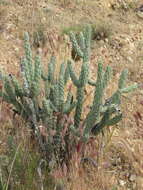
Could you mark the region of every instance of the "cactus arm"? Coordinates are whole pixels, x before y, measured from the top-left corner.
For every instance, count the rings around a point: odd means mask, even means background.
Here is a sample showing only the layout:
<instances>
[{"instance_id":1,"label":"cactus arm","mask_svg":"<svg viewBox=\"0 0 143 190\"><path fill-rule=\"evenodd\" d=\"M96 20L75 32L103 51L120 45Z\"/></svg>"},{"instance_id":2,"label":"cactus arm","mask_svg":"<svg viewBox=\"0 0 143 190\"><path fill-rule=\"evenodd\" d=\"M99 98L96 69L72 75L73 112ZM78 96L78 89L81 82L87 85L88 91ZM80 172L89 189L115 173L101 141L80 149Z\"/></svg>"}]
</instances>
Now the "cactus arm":
<instances>
[{"instance_id":1,"label":"cactus arm","mask_svg":"<svg viewBox=\"0 0 143 190\"><path fill-rule=\"evenodd\" d=\"M68 114L76 107L77 103L75 102L71 103L73 104L68 105L64 105L63 112L64 114Z\"/></svg>"},{"instance_id":2,"label":"cactus arm","mask_svg":"<svg viewBox=\"0 0 143 190\"><path fill-rule=\"evenodd\" d=\"M73 97L70 91L69 90L67 97L67 99L64 105L63 111L65 114L69 114L75 107L76 106L76 102L73 102Z\"/></svg>"},{"instance_id":3,"label":"cactus arm","mask_svg":"<svg viewBox=\"0 0 143 190\"><path fill-rule=\"evenodd\" d=\"M58 83L59 91L59 111L63 112L61 111L63 111L64 99L64 92L65 82L64 78L65 72L65 65L66 64L62 63L60 68L59 79Z\"/></svg>"},{"instance_id":4,"label":"cactus arm","mask_svg":"<svg viewBox=\"0 0 143 190\"><path fill-rule=\"evenodd\" d=\"M79 86L77 86L78 90L77 88L77 96L76 94L77 104L75 113L74 122L75 120L75 125L78 129L81 119L82 111L83 107L84 97L84 92L85 86L88 82L89 71L88 67L89 68L88 62L84 62L86 63L83 63L81 70L81 71L78 83L79 83Z\"/></svg>"},{"instance_id":5,"label":"cactus arm","mask_svg":"<svg viewBox=\"0 0 143 190\"><path fill-rule=\"evenodd\" d=\"M125 87L128 74L128 70L126 69L124 70L123 70L120 76L118 84L118 88L121 89Z\"/></svg>"},{"instance_id":6,"label":"cactus arm","mask_svg":"<svg viewBox=\"0 0 143 190\"><path fill-rule=\"evenodd\" d=\"M47 81L51 83L52 84L53 84L55 80L54 77L55 70L56 64L56 60L55 56L52 55L49 62L48 63L48 73L46 74L45 75L43 69L42 71L41 76L44 81L45 81L49 80Z\"/></svg>"},{"instance_id":7,"label":"cactus arm","mask_svg":"<svg viewBox=\"0 0 143 190\"><path fill-rule=\"evenodd\" d=\"M68 61L69 71L71 79L75 86L79 87L79 82L74 72L72 65L73 61L69 60Z\"/></svg>"},{"instance_id":8,"label":"cactus arm","mask_svg":"<svg viewBox=\"0 0 143 190\"><path fill-rule=\"evenodd\" d=\"M48 79L53 85L54 80L55 68L56 64L56 60L55 56L51 56L50 62L48 64Z\"/></svg>"},{"instance_id":9,"label":"cactus arm","mask_svg":"<svg viewBox=\"0 0 143 190\"><path fill-rule=\"evenodd\" d=\"M25 62L24 58L22 58L20 64L20 70L23 82L23 89L25 96L29 96L29 82L28 82L25 70L25 66L24 63L25 65L24 60Z\"/></svg>"},{"instance_id":10,"label":"cactus arm","mask_svg":"<svg viewBox=\"0 0 143 190\"><path fill-rule=\"evenodd\" d=\"M76 111L75 109L74 123L75 127L78 128L81 120L82 111L84 96L84 89L85 88L81 87L77 89L77 95L76 96L77 102Z\"/></svg>"},{"instance_id":11,"label":"cactus arm","mask_svg":"<svg viewBox=\"0 0 143 190\"><path fill-rule=\"evenodd\" d=\"M53 114L54 110L52 108L50 100L44 99L42 103L43 105L43 110L42 108L43 112L43 113L42 117L43 121L47 126L47 131L48 131L54 127L53 124L54 126L53 119Z\"/></svg>"},{"instance_id":12,"label":"cactus arm","mask_svg":"<svg viewBox=\"0 0 143 190\"><path fill-rule=\"evenodd\" d=\"M11 75L11 79L13 86L15 90L15 93L17 97L23 97L24 93L23 89L18 81L15 77Z\"/></svg>"},{"instance_id":13,"label":"cactus arm","mask_svg":"<svg viewBox=\"0 0 143 190\"><path fill-rule=\"evenodd\" d=\"M110 66L107 66L106 70L104 74L103 81L103 89L105 89L107 87L108 83L110 80L112 76L112 70Z\"/></svg>"},{"instance_id":14,"label":"cactus arm","mask_svg":"<svg viewBox=\"0 0 143 190\"><path fill-rule=\"evenodd\" d=\"M53 104L57 109L58 111L59 107L60 102L58 101L60 101L59 98L59 88L58 84L55 84L52 91L52 100Z\"/></svg>"},{"instance_id":15,"label":"cactus arm","mask_svg":"<svg viewBox=\"0 0 143 190\"><path fill-rule=\"evenodd\" d=\"M105 127L114 125L118 123L122 118L122 113L118 113L120 114L114 116L114 117L110 119L110 114L109 109L104 115L100 122L98 123L91 129L91 133L96 136L97 135L102 131Z\"/></svg>"},{"instance_id":16,"label":"cactus arm","mask_svg":"<svg viewBox=\"0 0 143 190\"><path fill-rule=\"evenodd\" d=\"M32 85L30 90L31 96L38 96L40 92L40 83L42 70L41 69L41 64L40 57L38 56L36 56L35 61L34 74L34 78L32 82Z\"/></svg>"},{"instance_id":17,"label":"cactus arm","mask_svg":"<svg viewBox=\"0 0 143 190\"><path fill-rule=\"evenodd\" d=\"M91 40L92 30L90 26L87 26L84 30L83 35L84 33L85 43L84 55L83 60L85 62L89 62L90 58L91 44Z\"/></svg>"},{"instance_id":18,"label":"cactus arm","mask_svg":"<svg viewBox=\"0 0 143 190\"><path fill-rule=\"evenodd\" d=\"M120 90L122 94L123 93L128 93L138 88L140 86L138 84L134 84L132 85L131 85L125 88L123 88Z\"/></svg>"},{"instance_id":19,"label":"cactus arm","mask_svg":"<svg viewBox=\"0 0 143 190\"><path fill-rule=\"evenodd\" d=\"M122 118L122 113L121 113L117 115L108 121L107 120L106 126L112 126L118 123Z\"/></svg>"},{"instance_id":20,"label":"cactus arm","mask_svg":"<svg viewBox=\"0 0 143 190\"><path fill-rule=\"evenodd\" d=\"M15 90L14 89L11 83L10 77L9 76L5 76L4 79L4 87L6 95L8 96L11 102L15 102L16 100Z\"/></svg>"},{"instance_id":21,"label":"cactus arm","mask_svg":"<svg viewBox=\"0 0 143 190\"><path fill-rule=\"evenodd\" d=\"M77 34L77 40L80 47L82 51L83 52L84 52L86 47L85 44L85 38L83 32L80 32L78 36Z\"/></svg>"},{"instance_id":22,"label":"cactus arm","mask_svg":"<svg viewBox=\"0 0 143 190\"><path fill-rule=\"evenodd\" d=\"M89 66L88 62L86 62L82 64L81 72L80 75L79 80L80 86L84 87L88 82L89 70Z\"/></svg>"},{"instance_id":23,"label":"cactus arm","mask_svg":"<svg viewBox=\"0 0 143 190\"><path fill-rule=\"evenodd\" d=\"M75 34L72 32L70 32L69 35L70 35L70 39L72 43L73 48L76 52L78 56L83 58L84 55L79 45L78 44Z\"/></svg>"},{"instance_id":24,"label":"cactus arm","mask_svg":"<svg viewBox=\"0 0 143 190\"><path fill-rule=\"evenodd\" d=\"M88 82L88 84L92 86L96 86L96 82L93 81L89 79Z\"/></svg>"},{"instance_id":25,"label":"cactus arm","mask_svg":"<svg viewBox=\"0 0 143 190\"><path fill-rule=\"evenodd\" d=\"M103 81L102 83L103 77L103 72L102 63L99 62L98 67L98 72L97 72L98 74L96 84L94 96L93 103L92 107L86 118L86 125L84 131L84 135L89 134L91 129L96 122L98 122L100 114L101 107L102 103L103 93Z\"/></svg>"}]
</instances>

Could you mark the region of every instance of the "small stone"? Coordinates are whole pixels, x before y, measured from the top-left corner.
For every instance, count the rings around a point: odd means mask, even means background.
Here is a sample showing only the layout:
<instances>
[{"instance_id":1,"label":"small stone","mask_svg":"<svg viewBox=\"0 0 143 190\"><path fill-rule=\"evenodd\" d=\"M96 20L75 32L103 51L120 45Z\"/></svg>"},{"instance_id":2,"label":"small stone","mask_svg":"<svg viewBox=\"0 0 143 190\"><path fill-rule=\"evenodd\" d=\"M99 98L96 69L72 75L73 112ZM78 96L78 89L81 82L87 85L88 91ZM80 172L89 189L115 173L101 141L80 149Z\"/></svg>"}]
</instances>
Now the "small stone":
<instances>
[{"instance_id":1,"label":"small stone","mask_svg":"<svg viewBox=\"0 0 143 190\"><path fill-rule=\"evenodd\" d=\"M118 57L115 58L119 61L121 59Z\"/></svg>"},{"instance_id":2,"label":"small stone","mask_svg":"<svg viewBox=\"0 0 143 190\"><path fill-rule=\"evenodd\" d=\"M125 181L121 180L119 180L120 187L121 186L123 186L127 183Z\"/></svg>"},{"instance_id":3,"label":"small stone","mask_svg":"<svg viewBox=\"0 0 143 190\"><path fill-rule=\"evenodd\" d=\"M105 38L105 42L108 43L109 42L108 38Z\"/></svg>"},{"instance_id":4,"label":"small stone","mask_svg":"<svg viewBox=\"0 0 143 190\"><path fill-rule=\"evenodd\" d=\"M135 181L136 179L136 175L135 174L131 174L131 176L129 178L130 181Z\"/></svg>"},{"instance_id":5,"label":"small stone","mask_svg":"<svg viewBox=\"0 0 143 190\"><path fill-rule=\"evenodd\" d=\"M133 59L131 57L127 57L127 60L131 63L133 63Z\"/></svg>"}]
</instances>

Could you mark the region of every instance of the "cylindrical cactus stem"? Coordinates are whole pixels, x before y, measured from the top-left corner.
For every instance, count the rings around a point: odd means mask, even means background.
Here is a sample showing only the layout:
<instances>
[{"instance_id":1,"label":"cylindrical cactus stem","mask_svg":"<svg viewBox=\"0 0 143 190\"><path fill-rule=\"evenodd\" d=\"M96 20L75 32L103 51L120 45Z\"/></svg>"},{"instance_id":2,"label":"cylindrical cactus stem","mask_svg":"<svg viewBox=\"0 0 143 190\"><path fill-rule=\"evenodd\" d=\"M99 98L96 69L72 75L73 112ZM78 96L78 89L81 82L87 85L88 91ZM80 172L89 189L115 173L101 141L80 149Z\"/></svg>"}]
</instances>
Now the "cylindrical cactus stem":
<instances>
[{"instance_id":1,"label":"cylindrical cactus stem","mask_svg":"<svg viewBox=\"0 0 143 190\"><path fill-rule=\"evenodd\" d=\"M93 81L89 79L88 82L88 84L95 87L96 86L96 82Z\"/></svg>"},{"instance_id":2,"label":"cylindrical cactus stem","mask_svg":"<svg viewBox=\"0 0 143 190\"><path fill-rule=\"evenodd\" d=\"M88 82L89 70L89 64L90 63L86 62L82 64L81 71L79 79L80 86L84 87Z\"/></svg>"},{"instance_id":3,"label":"cylindrical cactus stem","mask_svg":"<svg viewBox=\"0 0 143 190\"><path fill-rule=\"evenodd\" d=\"M38 96L40 92L40 83L42 71L41 68L41 64L40 57L38 56L36 56L35 61L34 73L34 77L32 83L30 92L31 94L31 96Z\"/></svg>"},{"instance_id":4,"label":"cylindrical cactus stem","mask_svg":"<svg viewBox=\"0 0 143 190\"><path fill-rule=\"evenodd\" d=\"M64 98L64 92L65 82L64 78L65 74L65 65L63 62L61 65L60 71L58 84L59 90L59 96L58 94L59 98L59 111L63 112Z\"/></svg>"},{"instance_id":5,"label":"cylindrical cactus stem","mask_svg":"<svg viewBox=\"0 0 143 190\"><path fill-rule=\"evenodd\" d=\"M75 109L74 123L75 127L78 128L81 121L82 110L83 106L84 96L84 87L81 87L77 89L77 97L76 95L77 102L76 111Z\"/></svg>"},{"instance_id":6,"label":"cylindrical cactus stem","mask_svg":"<svg viewBox=\"0 0 143 190\"><path fill-rule=\"evenodd\" d=\"M122 93L128 93L138 88L139 86L140 85L136 83L136 84L131 85L125 88L123 88L119 91Z\"/></svg>"},{"instance_id":7,"label":"cylindrical cactus stem","mask_svg":"<svg viewBox=\"0 0 143 190\"><path fill-rule=\"evenodd\" d=\"M85 42L85 38L83 32L80 32L78 36L77 34L77 40L80 47L82 51L83 52L84 52L86 47Z\"/></svg>"},{"instance_id":8,"label":"cylindrical cactus stem","mask_svg":"<svg viewBox=\"0 0 143 190\"><path fill-rule=\"evenodd\" d=\"M83 33L85 41L85 46L83 60L85 62L89 62L90 58L91 48L91 40L92 30L91 26L87 26L87 28L86 26Z\"/></svg>"},{"instance_id":9,"label":"cylindrical cactus stem","mask_svg":"<svg viewBox=\"0 0 143 190\"><path fill-rule=\"evenodd\" d=\"M15 89L14 89L9 76L5 76L4 79L4 86L5 92L9 98L11 102L15 102L16 100L16 98Z\"/></svg>"},{"instance_id":10,"label":"cylindrical cactus stem","mask_svg":"<svg viewBox=\"0 0 143 190\"><path fill-rule=\"evenodd\" d=\"M84 55L79 45L78 44L75 34L72 32L70 32L70 39L72 43L73 48L77 55L82 58L84 57Z\"/></svg>"},{"instance_id":11,"label":"cylindrical cactus stem","mask_svg":"<svg viewBox=\"0 0 143 190\"><path fill-rule=\"evenodd\" d=\"M88 62L84 62L86 63L83 63L81 70L81 71L78 83L79 83L79 87L77 87L77 94L76 98L77 100L77 104L75 113L74 122L75 120L75 125L78 129L81 119L82 111L84 99L84 92L85 86L88 82L89 68Z\"/></svg>"},{"instance_id":12,"label":"cylindrical cactus stem","mask_svg":"<svg viewBox=\"0 0 143 190\"><path fill-rule=\"evenodd\" d=\"M86 118L86 125L84 131L84 135L85 135L89 134L91 129L96 122L98 122L100 115L100 111L102 107L100 106L102 106L103 92L103 68L102 63L99 62L98 66L98 70L97 74L98 73L96 85L95 90L94 96L93 103L92 107Z\"/></svg>"},{"instance_id":13,"label":"cylindrical cactus stem","mask_svg":"<svg viewBox=\"0 0 143 190\"><path fill-rule=\"evenodd\" d=\"M18 81L15 77L11 75L11 80L13 85L15 89L15 93L17 97L23 97L24 96L24 92L23 89Z\"/></svg>"},{"instance_id":14,"label":"cylindrical cactus stem","mask_svg":"<svg viewBox=\"0 0 143 190\"><path fill-rule=\"evenodd\" d=\"M127 78L128 74L128 70L126 69L124 69L121 74L120 77L118 84L118 88L120 89L125 88Z\"/></svg>"},{"instance_id":15,"label":"cylindrical cactus stem","mask_svg":"<svg viewBox=\"0 0 143 190\"><path fill-rule=\"evenodd\" d=\"M114 117L110 119L110 113L107 111L106 111L100 122L96 124L96 125L92 127L91 132L92 134L96 136L97 135L106 127L114 125L118 123L122 118L122 113L120 113L114 116Z\"/></svg>"},{"instance_id":16,"label":"cylindrical cactus stem","mask_svg":"<svg viewBox=\"0 0 143 190\"><path fill-rule=\"evenodd\" d=\"M103 77L103 89L105 89L107 87L108 83L110 80L112 76L112 68L109 66L107 66L106 70Z\"/></svg>"},{"instance_id":17,"label":"cylindrical cactus stem","mask_svg":"<svg viewBox=\"0 0 143 190\"><path fill-rule=\"evenodd\" d=\"M72 81L76 87L79 87L80 85L79 80L77 78L72 66L73 62L72 60L68 60L68 64L70 76Z\"/></svg>"},{"instance_id":18,"label":"cylindrical cactus stem","mask_svg":"<svg viewBox=\"0 0 143 190\"><path fill-rule=\"evenodd\" d=\"M48 64L48 76L47 77L49 82L52 84L53 84L55 80L54 76L55 78L55 70L56 64L56 60L55 56L52 55L50 59L50 62Z\"/></svg>"}]
</instances>

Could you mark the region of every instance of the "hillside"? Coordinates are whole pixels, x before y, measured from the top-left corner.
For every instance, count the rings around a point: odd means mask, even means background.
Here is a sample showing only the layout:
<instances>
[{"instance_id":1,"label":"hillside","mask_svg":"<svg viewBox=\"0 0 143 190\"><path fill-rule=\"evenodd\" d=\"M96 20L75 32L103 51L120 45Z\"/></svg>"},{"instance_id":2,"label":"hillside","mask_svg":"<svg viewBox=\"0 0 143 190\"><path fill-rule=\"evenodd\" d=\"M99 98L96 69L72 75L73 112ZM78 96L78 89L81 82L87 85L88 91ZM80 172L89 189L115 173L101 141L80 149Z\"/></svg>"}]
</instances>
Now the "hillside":
<instances>
[{"instance_id":1,"label":"hillside","mask_svg":"<svg viewBox=\"0 0 143 190\"><path fill-rule=\"evenodd\" d=\"M44 65L46 64L52 54L56 55L59 65L68 58L71 58L71 52L68 35L69 30L76 32L81 30L85 25L90 24L94 29L94 35L92 39L91 66L91 75L96 78L97 62L101 57L105 66L110 65L113 69L113 74L114 78L111 82L107 90L107 96L111 95L116 89L120 73L125 68L129 70L128 84L136 83L143 84L143 9L138 9L143 5L141 0L67 0L7 0L0 0L0 68L6 72L20 78L19 66L21 57L23 56L23 40L24 32L29 32L33 51L40 54ZM99 135L94 143L94 147L89 147L87 154L95 159L98 163L98 167L85 171L79 169L74 162L72 171L68 180L61 171L56 171L53 175L55 179L48 177L47 171L43 170L44 190L52 189L55 182L50 182L56 180L65 183L68 189L75 190L94 190L92 189L103 190L107 189L116 190L143 190L143 123L142 118L143 112L143 91L142 86L134 92L123 96L121 108L124 115L122 120L115 128L105 132L105 135ZM27 190L42 189L41 182L36 170L40 155L36 147L35 141L31 138L29 129L27 129L19 117L14 117L11 110L11 106L5 103L0 98L0 177L2 176L3 180L10 184L9 189L21 190ZM90 104L90 97L85 102ZM90 93L91 89L87 89L87 93ZM0 89L3 87L0 82ZM80 60L76 63L80 65Z\"/></svg>"}]
</instances>

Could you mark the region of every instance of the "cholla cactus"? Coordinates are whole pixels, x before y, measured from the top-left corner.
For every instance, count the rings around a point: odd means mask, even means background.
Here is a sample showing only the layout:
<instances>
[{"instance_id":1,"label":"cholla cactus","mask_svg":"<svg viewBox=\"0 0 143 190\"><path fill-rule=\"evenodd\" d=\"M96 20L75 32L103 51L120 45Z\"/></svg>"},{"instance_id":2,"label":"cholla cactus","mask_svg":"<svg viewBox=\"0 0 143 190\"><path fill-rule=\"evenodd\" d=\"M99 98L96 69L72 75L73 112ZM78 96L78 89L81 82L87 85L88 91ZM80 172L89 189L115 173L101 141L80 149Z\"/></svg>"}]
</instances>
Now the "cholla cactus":
<instances>
[{"instance_id":1,"label":"cholla cactus","mask_svg":"<svg viewBox=\"0 0 143 190\"><path fill-rule=\"evenodd\" d=\"M71 32L70 37L72 45L77 55L81 57L82 61L81 71L78 78L73 68L74 61L70 60L61 64L60 70L58 78L55 78L56 57L52 56L48 65L48 70L46 74L43 70L40 57L36 56L33 60L32 51L30 45L28 33L25 33L24 40L25 55L21 60L20 68L21 72L22 80L21 82L12 75L6 75L1 72L0 75L0 80L2 81L3 87L0 91L0 95L3 100L13 105L13 111L18 114L29 124L37 138L40 146L46 154L48 162L54 159L62 164L63 160L67 163L76 149L77 142L79 141L83 143L87 142L91 136L96 135L104 129L102 128L117 124L122 118L122 114L119 109L122 93L126 93L138 87L137 84L127 87L126 88L127 69L122 72L120 77L117 91L106 101L104 103L104 93L108 84L112 76L112 69L108 65L104 72L102 61L98 62L97 78L95 81L91 81L89 72L90 64L90 53L91 29L89 26L77 36ZM84 103L84 93L86 85L91 85L95 88L93 100L91 103L91 108L84 121L81 121ZM69 79L71 79L73 84L77 90L75 101L70 89L67 94L65 90ZM79 131L82 125L82 133ZM40 131L44 130L44 132Z\"/></svg>"},{"instance_id":2,"label":"cholla cactus","mask_svg":"<svg viewBox=\"0 0 143 190\"><path fill-rule=\"evenodd\" d=\"M78 80L76 76L76 75L73 70L72 65L72 61L70 61L68 62L69 66L70 76L74 84L77 88L77 96L76 94L77 103L75 115L74 119L75 127L78 128L80 123L82 112L84 96L84 92L85 86L86 86L88 82L89 72L90 51L91 33L91 27L87 27L86 29L85 27L84 33L81 33L80 32L78 42L75 35L75 34L71 32L70 35L70 37L73 47L75 50L78 56L79 56L83 59L83 63L81 68L81 72Z\"/></svg>"}]
</instances>

